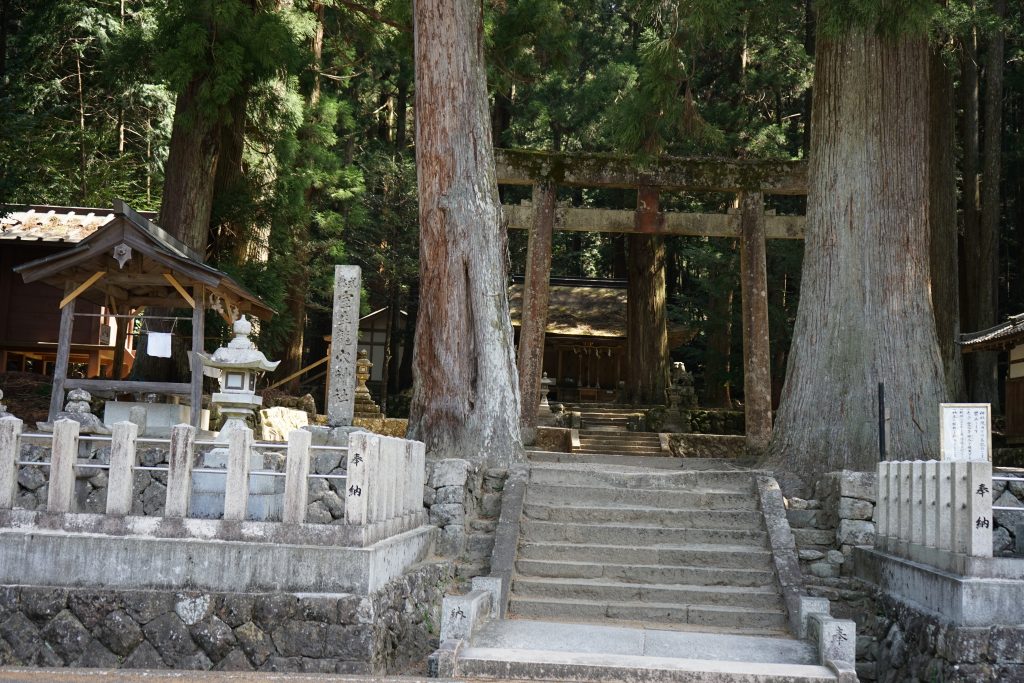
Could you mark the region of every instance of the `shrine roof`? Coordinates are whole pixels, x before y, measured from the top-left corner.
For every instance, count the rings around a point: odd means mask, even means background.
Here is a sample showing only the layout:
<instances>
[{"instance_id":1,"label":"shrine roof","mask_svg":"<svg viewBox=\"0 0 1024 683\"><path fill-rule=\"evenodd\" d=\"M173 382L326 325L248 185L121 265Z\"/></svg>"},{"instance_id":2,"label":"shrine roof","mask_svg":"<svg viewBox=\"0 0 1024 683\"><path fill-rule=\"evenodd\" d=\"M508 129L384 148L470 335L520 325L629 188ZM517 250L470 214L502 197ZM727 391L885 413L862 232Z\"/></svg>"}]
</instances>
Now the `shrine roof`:
<instances>
[{"instance_id":1,"label":"shrine roof","mask_svg":"<svg viewBox=\"0 0 1024 683\"><path fill-rule=\"evenodd\" d=\"M112 208L50 206L48 205L9 206L0 207L0 240L76 244L92 234L116 216ZM156 215L151 212L138 212L149 220Z\"/></svg>"},{"instance_id":2,"label":"shrine roof","mask_svg":"<svg viewBox=\"0 0 1024 683\"><path fill-rule=\"evenodd\" d=\"M1010 316L1002 323L978 332L959 335L958 343L963 347L964 352L971 352L995 350L1001 350L1024 343L1024 313Z\"/></svg>"}]
</instances>

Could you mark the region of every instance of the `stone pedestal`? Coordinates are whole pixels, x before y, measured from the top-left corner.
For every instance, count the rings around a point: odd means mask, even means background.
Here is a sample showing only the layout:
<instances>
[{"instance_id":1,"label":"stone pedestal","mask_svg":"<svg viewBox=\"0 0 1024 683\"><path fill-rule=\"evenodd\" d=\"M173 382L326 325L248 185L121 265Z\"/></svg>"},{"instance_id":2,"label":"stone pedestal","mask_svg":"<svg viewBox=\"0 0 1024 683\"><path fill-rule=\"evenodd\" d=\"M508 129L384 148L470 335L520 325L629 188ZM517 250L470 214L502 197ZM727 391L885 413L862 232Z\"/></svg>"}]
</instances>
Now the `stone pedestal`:
<instances>
[{"instance_id":1,"label":"stone pedestal","mask_svg":"<svg viewBox=\"0 0 1024 683\"><path fill-rule=\"evenodd\" d=\"M359 350L356 365L354 404L354 417L369 419L379 419L384 416L374 401L366 384L370 376L373 365L368 359L366 350Z\"/></svg>"}]
</instances>

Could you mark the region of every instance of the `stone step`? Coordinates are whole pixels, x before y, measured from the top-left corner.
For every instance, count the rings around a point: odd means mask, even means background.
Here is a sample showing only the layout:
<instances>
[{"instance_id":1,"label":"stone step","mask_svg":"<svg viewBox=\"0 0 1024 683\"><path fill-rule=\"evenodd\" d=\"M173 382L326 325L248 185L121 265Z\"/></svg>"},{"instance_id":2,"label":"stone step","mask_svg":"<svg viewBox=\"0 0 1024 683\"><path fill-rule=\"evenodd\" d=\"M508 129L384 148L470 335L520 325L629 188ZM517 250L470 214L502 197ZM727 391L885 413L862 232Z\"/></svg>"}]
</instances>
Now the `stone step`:
<instances>
[{"instance_id":1,"label":"stone step","mask_svg":"<svg viewBox=\"0 0 1024 683\"><path fill-rule=\"evenodd\" d=\"M580 429L578 432L581 438L620 439L631 439L660 442L660 434L649 432L621 431L617 431L592 429Z\"/></svg>"},{"instance_id":2,"label":"stone step","mask_svg":"<svg viewBox=\"0 0 1024 683\"><path fill-rule=\"evenodd\" d=\"M526 502L547 505L580 506L593 504L612 506L713 510L755 510L758 503L753 497L742 493L710 490L694 491L674 489L637 488L630 489L611 486L595 486L531 483L527 489Z\"/></svg>"},{"instance_id":3,"label":"stone step","mask_svg":"<svg viewBox=\"0 0 1024 683\"><path fill-rule=\"evenodd\" d=\"M609 562L625 564L632 563L647 565L679 565L727 568L762 569L771 566L771 554L769 550L739 545L699 545L695 544L671 546L667 545L657 546L606 545L593 543L577 544L558 542L525 541L520 546L518 557L522 559L553 560L588 562Z\"/></svg>"},{"instance_id":4,"label":"stone step","mask_svg":"<svg viewBox=\"0 0 1024 683\"><path fill-rule=\"evenodd\" d=\"M661 457L669 458L672 455L668 452L649 450L640 450L624 452L624 449L617 449L613 448L605 450L596 447L585 450L573 451L573 455L591 458L606 457L616 457L626 459Z\"/></svg>"},{"instance_id":5,"label":"stone step","mask_svg":"<svg viewBox=\"0 0 1024 683\"><path fill-rule=\"evenodd\" d=\"M556 506L534 503L527 500L524 506L524 513L527 518L535 520L590 524L639 524L645 526L661 526L678 528L729 529L762 529L763 518L760 512L755 510L723 510L713 511L698 509L610 506Z\"/></svg>"},{"instance_id":6,"label":"stone step","mask_svg":"<svg viewBox=\"0 0 1024 683\"><path fill-rule=\"evenodd\" d=\"M589 543L615 545L694 544L741 544L762 549L767 549L767 532L759 529L681 528L658 526L633 526L622 524L585 524L543 521L524 519L521 523L522 541L527 542L552 542Z\"/></svg>"},{"instance_id":7,"label":"stone step","mask_svg":"<svg viewBox=\"0 0 1024 683\"><path fill-rule=\"evenodd\" d=\"M697 604L740 607L755 609L782 609L782 600L777 590L770 588L665 584L643 584L596 579L592 580L526 577L517 575L513 580L512 595L523 598L545 598L615 602L642 602L680 604Z\"/></svg>"},{"instance_id":8,"label":"stone step","mask_svg":"<svg viewBox=\"0 0 1024 683\"><path fill-rule=\"evenodd\" d=\"M540 650L470 647L460 652L455 673L457 677L497 680L576 681L595 683L628 681L638 683L816 683L837 681L836 676L826 667L802 664L756 663L631 655L610 655Z\"/></svg>"},{"instance_id":9,"label":"stone step","mask_svg":"<svg viewBox=\"0 0 1024 683\"><path fill-rule=\"evenodd\" d=\"M753 475L749 472L724 470L681 470L677 467L671 470L630 468L620 469L611 467L598 469L592 466L581 466L564 463L538 464L531 467L530 484L553 484L587 486L608 486L631 489L659 488L698 491L710 490L738 492L754 497L755 491Z\"/></svg>"},{"instance_id":10,"label":"stone step","mask_svg":"<svg viewBox=\"0 0 1024 683\"><path fill-rule=\"evenodd\" d=\"M713 586L743 586L767 588L776 586L775 577L770 565L764 569L744 569L712 567L623 564L545 560L517 559L515 565L516 571L523 576L573 579L603 579L658 584L679 584Z\"/></svg>"},{"instance_id":11,"label":"stone step","mask_svg":"<svg viewBox=\"0 0 1024 683\"><path fill-rule=\"evenodd\" d=\"M510 613L514 616L531 619L556 619L560 616L566 615L575 620L600 621L608 620L617 621L642 622L646 624L682 624L723 628L755 629L762 632L773 631L780 634L786 633L787 617L782 609L756 609L724 606L645 602L641 601L613 602L548 598L527 598L513 594L510 604Z\"/></svg>"},{"instance_id":12,"label":"stone step","mask_svg":"<svg viewBox=\"0 0 1024 683\"><path fill-rule=\"evenodd\" d=\"M640 442L632 440L606 440L591 438L581 438L579 441L579 450L608 449L644 450L649 451L661 451L661 446L660 441L656 442Z\"/></svg>"}]
</instances>

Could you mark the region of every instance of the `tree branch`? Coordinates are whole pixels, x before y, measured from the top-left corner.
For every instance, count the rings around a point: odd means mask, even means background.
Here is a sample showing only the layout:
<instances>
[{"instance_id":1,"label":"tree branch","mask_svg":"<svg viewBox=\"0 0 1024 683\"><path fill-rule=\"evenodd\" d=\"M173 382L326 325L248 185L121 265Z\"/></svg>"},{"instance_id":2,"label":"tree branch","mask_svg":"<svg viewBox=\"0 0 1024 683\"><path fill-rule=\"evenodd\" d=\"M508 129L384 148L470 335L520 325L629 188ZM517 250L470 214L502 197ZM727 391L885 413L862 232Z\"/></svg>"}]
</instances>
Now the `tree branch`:
<instances>
[{"instance_id":1,"label":"tree branch","mask_svg":"<svg viewBox=\"0 0 1024 683\"><path fill-rule=\"evenodd\" d=\"M338 0L338 4L346 7L377 21L392 27L404 33L410 33L409 27L387 18L374 9L349 0Z\"/></svg>"}]
</instances>

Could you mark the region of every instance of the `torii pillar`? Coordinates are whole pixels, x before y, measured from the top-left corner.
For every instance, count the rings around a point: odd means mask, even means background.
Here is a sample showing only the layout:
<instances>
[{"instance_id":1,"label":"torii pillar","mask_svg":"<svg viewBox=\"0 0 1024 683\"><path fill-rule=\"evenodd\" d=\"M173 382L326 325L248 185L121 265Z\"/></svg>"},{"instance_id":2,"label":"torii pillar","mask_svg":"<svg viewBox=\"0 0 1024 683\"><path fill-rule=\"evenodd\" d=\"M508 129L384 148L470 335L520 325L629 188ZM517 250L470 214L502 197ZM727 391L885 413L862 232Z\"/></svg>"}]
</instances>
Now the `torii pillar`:
<instances>
[{"instance_id":1,"label":"torii pillar","mask_svg":"<svg viewBox=\"0 0 1024 683\"><path fill-rule=\"evenodd\" d=\"M535 441L539 406L549 299L550 272L552 253L552 239L557 189L550 181L534 184L532 199L533 218L528 240L527 260L521 310L521 323L517 362L519 375L521 415L520 421L523 444L530 445Z\"/></svg>"}]
</instances>

